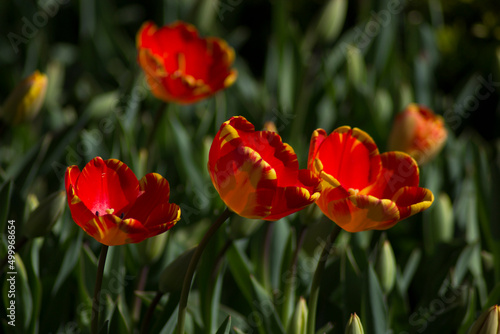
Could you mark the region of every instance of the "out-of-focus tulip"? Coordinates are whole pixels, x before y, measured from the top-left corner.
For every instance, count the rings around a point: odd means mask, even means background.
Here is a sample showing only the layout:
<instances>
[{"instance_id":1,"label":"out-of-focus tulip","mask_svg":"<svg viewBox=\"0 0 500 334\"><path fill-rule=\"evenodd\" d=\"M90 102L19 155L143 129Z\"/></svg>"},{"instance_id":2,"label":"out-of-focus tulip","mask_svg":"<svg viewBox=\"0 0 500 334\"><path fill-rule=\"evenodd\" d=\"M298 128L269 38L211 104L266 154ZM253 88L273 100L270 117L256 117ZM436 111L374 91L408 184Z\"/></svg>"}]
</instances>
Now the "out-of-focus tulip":
<instances>
[{"instance_id":1,"label":"out-of-focus tulip","mask_svg":"<svg viewBox=\"0 0 500 334\"><path fill-rule=\"evenodd\" d=\"M320 179L315 176L307 169L300 170L295 152L288 144L282 142L281 138L278 134L268 131L255 131L254 126L241 116L236 116L223 123L213 141L209 154L208 169L213 183L221 198L230 209L241 216L248 218L272 221L277 220L298 211L311 204L319 197Z\"/></svg>"},{"instance_id":2,"label":"out-of-focus tulip","mask_svg":"<svg viewBox=\"0 0 500 334\"><path fill-rule=\"evenodd\" d=\"M478 319L474 323L467 334L500 334L500 305L495 305L490 307L487 311L480 315Z\"/></svg>"},{"instance_id":3,"label":"out-of-focus tulip","mask_svg":"<svg viewBox=\"0 0 500 334\"><path fill-rule=\"evenodd\" d=\"M370 230L384 230L393 226L401 220L426 209L432 204L434 197L430 190L418 187L419 179L419 169L414 159L402 152L389 152L380 154L376 145L371 137L360 129L344 126L335 130L329 135L322 129L318 129L313 133L310 145L308 164L311 171L322 178L322 187L321 196L316 202L323 213L346 231L355 232Z\"/></svg>"},{"instance_id":4,"label":"out-of-focus tulip","mask_svg":"<svg viewBox=\"0 0 500 334\"><path fill-rule=\"evenodd\" d=\"M32 120L39 112L44 102L48 80L46 75L36 70L35 72L18 84L8 97L4 103L0 114L6 123L14 125Z\"/></svg>"},{"instance_id":5,"label":"out-of-focus tulip","mask_svg":"<svg viewBox=\"0 0 500 334\"><path fill-rule=\"evenodd\" d=\"M433 238L437 243L443 242L444 243L449 242L453 239L454 227L454 222L453 205L448 195L444 192L439 194L437 198L437 206L434 211L434 218L431 227Z\"/></svg>"},{"instance_id":6,"label":"out-of-focus tulip","mask_svg":"<svg viewBox=\"0 0 500 334\"><path fill-rule=\"evenodd\" d=\"M273 132L278 133L278 131L274 122L272 121L268 121L264 123L263 130L265 131L269 131Z\"/></svg>"},{"instance_id":7,"label":"out-of-focus tulip","mask_svg":"<svg viewBox=\"0 0 500 334\"><path fill-rule=\"evenodd\" d=\"M402 151L410 155L421 165L433 159L440 151L446 142L447 134L443 118L439 115L434 114L432 110L424 106L415 104L410 104L405 110L396 116L389 138L388 147L389 150Z\"/></svg>"},{"instance_id":8,"label":"out-of-focus tulip","mask_svg":"<svg viewBox=\"0 0 500 334\"><path fill-rule=\"evenodd\" d=\"M160 28L150 21L143 24L137 35L138 62L143 69L148 83L155 97L164 101L185 104L193 103L212 95L218 91L228 87L236 80L237 73L231 66L234 60L234 51L225 41L215 37L201 38L193 25L178 21Z\"/></svg>"},{"instance_id":9,"label":"out-of-focus tulip","mask_svg":"<svg viewBox=\"0 0 500 334\"><path fill-rule=\"evenodd\" d=\"M350 317L349 321L346 327L345 334L364 334L364 332L362 324L360 319L355 312Z\"/></svg>"},{"instance_id":10,"label":"out-of-focus tulip","mask_svg":"<svg viewBox=\"0 0 500 334\"><path fill-rule=\"evenodd\" d=\"M155 263L161 256L161 255L165 253L165 249L168 235L165 232L164 234L160 234L147 239L142 242L138 244L138 249L139 255L145 264L149 265Z\"/></svg>"},{"instance_id":11,"label":"out-of-focus tulip","mask_svg":"<svg viewBox=\"0 0 500 334\"><path fill-rule=\"evenodd\" d=\"M66 169L65 182L68 202L73 219L85 232L101 243L110 246L131 243L137 243L146 239L164 232L174 226L180 218L180 209L178 205L169 202L169 182L157 173L148 173L139 181L131 170L121 161L114 159L104 160L97 156L87 164L81 172L77 166L71 166Z\"/></svg>"}]
</instances>

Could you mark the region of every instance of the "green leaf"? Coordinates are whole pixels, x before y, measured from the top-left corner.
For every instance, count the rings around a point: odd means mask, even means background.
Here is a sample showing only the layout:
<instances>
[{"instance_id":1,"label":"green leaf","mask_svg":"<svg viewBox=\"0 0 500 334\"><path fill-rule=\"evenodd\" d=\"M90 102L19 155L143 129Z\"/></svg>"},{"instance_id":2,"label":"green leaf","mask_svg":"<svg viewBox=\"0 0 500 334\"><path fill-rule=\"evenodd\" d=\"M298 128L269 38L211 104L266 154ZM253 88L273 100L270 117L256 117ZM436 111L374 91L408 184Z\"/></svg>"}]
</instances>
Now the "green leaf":
<instances>
[{"instance_id":1,"label":"green leaf","mask_svg":"<svg viewBox=\"0 0 500 334\"><path fill-rule=\"evenodd\" d=\"M52 291L52 295L55 295L62 284L71 272L75 266L78 261L80 254L83 236L84 231L80 230L77 234L76 240L71 240L68 247L66 249L65 255L55 282Z\"/></svg>"},{"instance_id":2,"label":"green leaf","mask_svg":"<svg viewBox=\"0 0 500 334\"><path fill-rule=\"evenodd\" d=\"M406 264L404 271L401 275L398 271L397 285L401 294L405 294L407 291L414 276L420 262L422 255L422 250L418 249L413 250Z\"/></svg>"},{"instance_id":3,"label":"green leaf","mask_svg":"<svg viewBox=\"0 0 500 334\"><path fill-rule=\"evenodd\" d=\"M173 112L169 113L169 118L171 125L171 129L175 135L178 152L180 156L179 163L179 172L184 173L184 179L187 180L188 184L192 189L192 194L197 193L197 196L200 201L200 207L202 210L206 208L208 204L208 198L198 195L205 193L204 187L205 183L200 172L196 167L198 165L194 162L192 153L193 149L191 137L186 129L179 121Z\"/></svg>"},{"instance_id":4,"label":"green leaf","mask_svg":"<svg viewBox=\"0 0 500 334\"><path fill-rule=\"evenodd\" d=\"M193 255L197 247L194 247L181 254L178 258L174 260L162 271L159 282L159 290L165 293L180 292L183 284L185 275L190 262Z\"/></svg>"},{"instance_id":5,"label":"green leaf","mask_svg":"<svg viewBox=\"0 0 500 334\"><path fill-rule=\"evenodd\" d=\"M10 202L12 194L13 186L13 181L11 180L3 183L0 187L0 231L2 231L2 233L7 230L6 229L6 225L7 223L10 206Z\"/></svg>"},{"instance_id":6,"label":"green leaf","mask_svg":"<svg viewBox=\"0 0 500 334\"><path fill-rule=\"evenodd\" d=\"M127 307L125 301L119 295L116 301L115 307L111 316L109 326L109 331L112 333L129 333L131 328L130 320L131 318L128 313Z\"/></svg>"},{"instance_id":7,"label":"green leaf","mask_svg":"<svg viewBox=\"0 0 500 334\"><path fill-rule=\"evenodd\" d=\"M473 256L473 252L476 245L469 245L461 252L455 266L455 269L452 276L453 286L459 286L462 282L466 274L469 270L470 263Z\"/></svg>"},{"instance_id":8,"label":"green leaf","mask_svg":"<svg viewBox=\"0 0 500 334\"><path fill-rule=\"evenodd\" d=\"M272 300L270 296L264 288L258 282L252 275L250 278L253 290L253 294L255 299L253 305L263 321L266 329L266 333L281 334L285 334L285 330L283 326L280 321Z\"/></svg>"},{"instance_id":9,"label":"green leaf","mask_svg":"<svg viewBox=\"0 0 500 334\"><path fill-rule=\"evenodd\" d=\"M217 331L216 334L229 334L229 332L231 328L231 316L227 316L227 317L221 325Z\"/></svg>"},{"instance_id":10,"label":"green leaf","mask_svg":"<svg viewBox=\"0 0 500 334\"><path fill-rule=\"evenodd\" d=\"M367 279L365 285L365 292L362 297L363 305L362 322L367 332L372 333L381 334L386 333L388 326L387 308L385 304L382 289L379 283L374 268L370 262L366 275Z\"/></svg>"},{"instance_id":11,"label":"green leaf","mask_svg":"<svg viewBox=\"0 0 500 334\"><path fill-rule=\"evenodd\" d=\"M247 257L241 252L237 246L238 242L234 242L229 248L226 255L230 270L240 290L243 294L247 302L251 305L253 300L251 286L252 286L250 277L253 273L251 269L251 265Z\"/></svg>"}]
</instances>

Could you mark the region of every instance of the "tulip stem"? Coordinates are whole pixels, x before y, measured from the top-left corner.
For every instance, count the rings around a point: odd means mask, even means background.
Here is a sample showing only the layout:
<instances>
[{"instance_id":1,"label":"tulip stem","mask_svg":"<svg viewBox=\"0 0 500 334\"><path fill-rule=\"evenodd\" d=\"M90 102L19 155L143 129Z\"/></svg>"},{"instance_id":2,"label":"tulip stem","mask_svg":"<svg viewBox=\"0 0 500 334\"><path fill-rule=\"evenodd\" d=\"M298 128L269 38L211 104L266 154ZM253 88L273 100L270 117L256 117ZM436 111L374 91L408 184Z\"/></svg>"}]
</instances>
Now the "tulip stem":
<instances>
[{"instance_id":1,"label":"tulip stem","mask_svg":"<svg viewBox=\"0 0 500 334\"><path fill-rule=\"evenodd\" d=\"M192 257L187 270L183 283L179 305L178 317L177 332L179 334L184 334L185 316L186 316L187 304L190 289L193 276L204 249L208 243L211 238L223 223L229 218L232 213L227 207L226 209L211 226L202 239L198 245Z\"/></svg>"},{"instance_id":2,"label":"tulip stem","mask_svg":"<svg viewBox=\"0 0 500 334\"><path fill-rule=\"evenodd\" d=\"M160 124L166 109L168 103L162 102L158 108L156 112L155 117L153 123L153 127L151 131L148 136L147 145L148 150L150 149L156 133L159 125Z\"/></svg>"},{"instance_id":3,"label":"tulip stem","mask_svg":"<svg viewBox=\"0 0 500 334\"><path fill-rule=\"evenodd\" d=\"M102 246L99 258L95 284L94 289L93 304L92 308L91 329L91 334L97 334L99 327L99 320L100 300L100 296L104 269L106 258L109 246L103 244Z\"/></svg>"},{"instance_id":4,"label":"tulip stem","mask_svg":"<svg viewBox=\"0 0 500 334\"><path fill-rule=\"evenodd\" d=\"M142 268L139 278L139 282L138 282L136 290L139 291L143 291L146 285L146 283L149 271L149 267L150 266L146 265ZM132 312L134 322L136 322L140 319L142 300L138 295L137 297L136 295L134 304L133 313Z\"/></svg>"},{"instance_id":5,"label":"tulip stem","mask_svg":"<svg viewBox=\"0 0 500 334\"><path fill-rule=\"evenodd\" d=\"M307 227L302 226L298 232L296 247L292 256L290 267L287 271L285 278L286 279L284 289L284 302L282 312L282 321L286 329L288 329L288 322L291 315L291 311L293 307L291 297L294 291L296 279L297 265L297 261L299 252L302 246L306 233Z\"/></svg>"},{"instance_id":6,"label":"tulip stem","mask_svg":"<svg viewBox=\"0 0 500 334\"><path fill-rule=\"evenodd\" d=\"M330 253L335 240L340 233L341 229L338 225L334 224L333 230L329 236L326 240L323 250L318 262L317 267L314 274L308 303L309 311L308 309L307 330L307 334L315 334L315 322L317 305L321 280L322 276L328 257Z\"/></svg>"},{"instance_id":7,"label":"tulip stem","mask_svg":"<svg viewBox=\"0 0 500 334\"><path fill-rule=\"evenodd\" d=\"M156 307L164 293L159 290L158 290L148 309L143 321L141 328L141 333L143 334L147 334L148 332L149 323Z\"/></svg>"}]
</instances>

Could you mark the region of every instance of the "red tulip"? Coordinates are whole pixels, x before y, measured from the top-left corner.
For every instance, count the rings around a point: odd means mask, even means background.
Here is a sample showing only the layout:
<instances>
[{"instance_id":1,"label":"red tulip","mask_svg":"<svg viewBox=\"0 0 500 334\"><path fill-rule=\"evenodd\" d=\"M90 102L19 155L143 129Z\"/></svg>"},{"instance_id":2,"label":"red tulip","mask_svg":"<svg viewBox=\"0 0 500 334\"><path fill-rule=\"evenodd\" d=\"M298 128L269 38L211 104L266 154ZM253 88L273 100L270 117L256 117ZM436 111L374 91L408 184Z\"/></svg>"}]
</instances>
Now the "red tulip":
<instances>
[{"instance_id":1,"label":"red tulip","mask_svg":"<svg viewBox=\"0 0 500 334\"><path fill-rule=\"evenodd\" d=\"M328 136L323 129L318 129L313 133L310 146L308 165L311 170L322 178L322 187L321 196L316 202L323 213L346 231L355 232L375 229L380 230L388 229L401 220L426 209L431 205L434 199L432 192L427 189L418 187L419 179L419 171L416 162L407 154L400 152L389 152L380 154L376 145L371 137L360 129L345 126L337 129Z\"/></svg>"},{"instance_id":2,"label":"red tulip","mask_svg":"<svg viewBox=\"0 0 500 334\"><path fill-rule=\"evenodd\" d=\"M291 147L282 141L279 135L270 131L255 131L255 127L243 117L237 116L223 123L212 144L209 155L208 169L213 183L221 198L231 210L244 217L272 221L277 220L298 211L314 202L319 197L320 179L316 177L308 170L300 170L296 155Z\"/></svg>"},{"instance_id":3,"label":"red tulip","mask_svg":"<svg viewBox=\"0 0 500 334\"><path fill-rule=\"evenodd\" d=\"M121 161L114 159L104 160L98 156L87 164L81 172L77 166L71 166L67 168L65 176L65 183L71 215L76 223L88 234L101 243L110 246L131 243L136 243L164 232L173 227L180 218L180 209L178 205L169 202L169 182L157 173L146 174L139 182L131 170Z\"/></svg>"},{"instance_id":4,"label":"red tulip","mask_svg":"<svg viewBox=\"0 0 500 334\"><path fill-rule=\"evenodd\" d=\"M402 151L410 155L421 165L433 159L440 151L444 145L447 137L447 131L445 127L443 118L435 113L430 109L424 106L415 104L410 104L404 111L396 116L389 138L388 147L391 150Z\"/></svg>"},{"instance_id":5,"label":"red tulip","mask_svg":"<svg viewBox=\"0 0 500 334\"><path fill-rule=\"evenodd\" d=\"M147 81L155 97L164 101L185 104L193 103L212 95L218 91L228 87L235 81L238 72L230 67L234 60L234 51L225 41L215 37L201 38L193 25L178 21L159 29L153 22L147 22L143 24L137 35L138 62L145 72Z\"/></svg>"}]
</instances>

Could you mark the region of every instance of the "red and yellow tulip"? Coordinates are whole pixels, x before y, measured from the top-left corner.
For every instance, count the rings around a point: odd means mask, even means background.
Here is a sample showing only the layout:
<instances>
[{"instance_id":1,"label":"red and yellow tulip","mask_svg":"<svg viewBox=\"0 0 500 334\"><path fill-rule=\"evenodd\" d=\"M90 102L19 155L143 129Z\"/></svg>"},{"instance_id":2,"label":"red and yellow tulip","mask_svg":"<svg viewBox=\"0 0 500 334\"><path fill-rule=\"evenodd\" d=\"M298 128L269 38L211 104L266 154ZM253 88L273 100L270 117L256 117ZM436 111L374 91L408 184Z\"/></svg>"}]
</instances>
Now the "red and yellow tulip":
<instances>
[{"instance_id":1,"label":"red and yellow tulip","mask_svg":"<svg viewBox=\"0 0 500 334\"><path fill-rule=\"evenodd\" d=\"M308 170L299 170L297 157L292 147L282 141L279 135L270 131L255 131L254 126L243 117L237 116L223 123L213 141L209 155L208 169L213 183L221 198L231 210L244 217L272 221L277 220L298 211L311 204L319 197L320 179L316 177Z\"/></svg>"},{"instance_id":2,"label":"red and yellow tulip","mask_svg":"<svg viewBox=\"0 0 500 334\"><path fill-rule=\"evenodd\" d=\"M137 243L145 239L162 233L173 227L180 218L180 209L178 205L169 202L169 186L168 181L158 174L154 173L147 174L139 181L131 170L121 161L114 159L104 160L97 156L87 164L81 172L77 166L71 166L67 168L65 176L65 183L69 207L74 221L88 234L101 243L110 246L131 243Z\"/></svg>"},{"instance_id":3,"label":"red and yellow tulip","mask_svg":"<svg viewBox=\"0 0 500 334\"><path fill-rule=\"evenodd\" d=\"M433 159L441 150L446 142L447 134L443 118L435 113L430 109L424 106L415 104L410 104L403 112L399 113L395 119L389 138L388 145L388 150L402 151L410 155L421 165Z\"/></svg>"},{"instance_id":4,"label":"red and yellow tulip","mask_svg":"<svg viewBox=\"0 0 500 334\"><path fill-rule=\"evenodd\" d=\"M415 160L405 153L399 152L389 152L380 154L376 145L371 137L360 129L344 126L335 130L329 135L322 129L315 130L311 140L308 161L309 168L322 179L322 187L321 196L316 202L323 213L346 231L355 232L370 230L384 230L393 226L401 220L426 209L431 205L434 199L432 192L427 189L418 187L419 179L419 171Z\"/></svg>"},{"instance_id":5,"label":"red and yellow tulip","mask_svg":"<svg viewBox=\"0 0 500 334\"><path fill-rule=\"evenodd\" d=\"M228 87L235 81L238 72L230 67L234 60L234 51L225 41L215 37L201 38L193 25L178 21L160 28L150 21L143 24L137 35L138 62L143 69L148 83L155 97L164 101L185 104L193 103L212 95L218 91Z\"/></svg>"}]
</instances>

